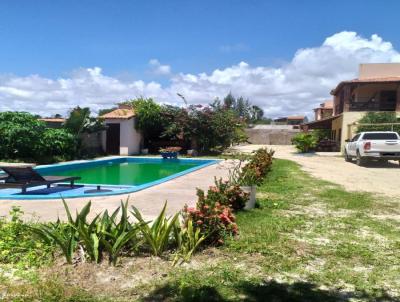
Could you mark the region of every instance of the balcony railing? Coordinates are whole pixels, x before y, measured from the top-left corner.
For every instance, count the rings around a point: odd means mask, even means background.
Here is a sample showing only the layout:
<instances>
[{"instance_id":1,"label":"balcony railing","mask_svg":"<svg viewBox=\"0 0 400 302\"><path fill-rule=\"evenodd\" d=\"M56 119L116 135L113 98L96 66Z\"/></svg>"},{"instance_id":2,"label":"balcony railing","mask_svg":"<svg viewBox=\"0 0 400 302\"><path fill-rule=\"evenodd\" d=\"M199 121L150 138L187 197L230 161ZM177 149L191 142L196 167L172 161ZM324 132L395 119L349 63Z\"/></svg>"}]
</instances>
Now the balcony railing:
<instances>
[{"instance_id":1,"label":"balcony railing","mask_svg":"<svg viewBox=\"0 0 400 302\"><path fill-rule=\"evenodd\" d=\"M351 100L350 103L349 110L352 111L395 111L396 109L396 100L384 100L365 97L360 97L362 98L358 98L355 100Z\"/></svg>"}]
</instances>

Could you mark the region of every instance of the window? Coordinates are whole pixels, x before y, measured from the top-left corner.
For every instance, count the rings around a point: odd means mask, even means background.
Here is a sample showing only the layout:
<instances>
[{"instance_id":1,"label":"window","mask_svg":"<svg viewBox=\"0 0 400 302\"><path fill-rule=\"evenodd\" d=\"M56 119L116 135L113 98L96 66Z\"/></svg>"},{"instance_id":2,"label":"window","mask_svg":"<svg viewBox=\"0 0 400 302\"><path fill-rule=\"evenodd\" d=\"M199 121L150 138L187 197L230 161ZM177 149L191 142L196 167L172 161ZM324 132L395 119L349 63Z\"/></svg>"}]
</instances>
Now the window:
<instances>
[{"instance_id":1,"label":"window","mask_svg":"<svg viewBox=\"0 0 400 302\"><path fill-rule=\"evenodd\" d=\"M358 134L354 136L351 140L353 142L357 141L360 136L360 134Z\"/></svg>"},{"instance_id":2,"label":"window","mask_svg":"<svg viewBox=\"0 0 400 302\"><path fill-rule=\"evenodd\" d=\"M395 140L399 139L398 135L397 134L393 132L388 132L390 133L367 133L363 135L363 139L366 140Z\"/></svg>"}]
</instances>

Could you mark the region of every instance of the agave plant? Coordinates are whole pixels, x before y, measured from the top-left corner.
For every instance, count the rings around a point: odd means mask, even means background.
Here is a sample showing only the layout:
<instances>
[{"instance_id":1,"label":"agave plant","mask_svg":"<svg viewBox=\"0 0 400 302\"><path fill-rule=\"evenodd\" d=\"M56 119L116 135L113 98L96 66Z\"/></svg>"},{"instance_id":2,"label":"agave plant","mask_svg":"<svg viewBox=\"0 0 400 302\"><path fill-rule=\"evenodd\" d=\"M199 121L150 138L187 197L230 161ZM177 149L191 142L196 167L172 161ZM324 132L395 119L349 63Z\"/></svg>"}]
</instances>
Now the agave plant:
<instances>
[{"instance_id":1,"label":"agave plant","mask_svg":"<svg viewBox=\"0 0 400 302\"><path fill-rule=\"evenodd\" d=\"M131 212L134 217L138 220L139 224L139 230L145 241L149 246L154 256L160 256L168 247L173 229L175 225L179 215L179 213L175 214L172 218L166 218L166 211L167 201L162 210L157 218L153 221L151 225L147 222L145 222L140 212L136 207L132 206L133 211Z\"/></svg>"},{"instance_id":2,"label":"agave plant","mask_svg":"<svg viewBox=\"0 0 400 302\"><path fill-rule=\"evenodd\" d=\"M191 219L188 219L186 227L181 227L178 222L174 228L175 239L178 245L177 251L174 258L173 262L173 266L179 262L183 263L184 262L189 262L193 254L204 240L207 238L203 235L200 236L200 228L194 228L193 223Z\"/></svg>"},{"instance_id":3,"label":"agave plant","mask_svg":"<svg viewBox=\"0 0 400 302\"><path fill-rule=\"evenodd\" d=\"M110 217L107 211L105 212L100 221L100 228L102 233L101 242L108 254L110 263L116 265L119 256L124 248L129 248L131 250L136 248L138 244L139 240L134 240L137 236L141 223L133 223L129 222L127 206L128 208L128 200L124 203L121 202L121 207L116 209ZM116 223L116 218L121 208L122 211L120 219L118 223Z\"/></svg>"},{"instance_id":4,"label":"agave plant","mask_svg":"<svg viewBox=\"0 0 400 302\"><path fill-rule=\"evenodd\" d=\"M61 223L60 220L51 224L32 227L33 232L47 242L54 243L60 247L68 263L72 263L73 256L78 246L80 246L82 250L88 257L92 261L97 263L101 261L104 251L108 254L110 263L116 265L118 258L124 249L134 249L138 241L133 240L137 235L140 224L130 223L128 216L128 200L119 207L110 216L106 210L103 214L98 214L89 223L87 218L91 209L91 202L87 203L79 213L77 210L75 220L72 216L67 204L64 199L63 202L69 223ZM117 217L122 208L121 216L117 223Z\"/></svg>"}]
</instances>

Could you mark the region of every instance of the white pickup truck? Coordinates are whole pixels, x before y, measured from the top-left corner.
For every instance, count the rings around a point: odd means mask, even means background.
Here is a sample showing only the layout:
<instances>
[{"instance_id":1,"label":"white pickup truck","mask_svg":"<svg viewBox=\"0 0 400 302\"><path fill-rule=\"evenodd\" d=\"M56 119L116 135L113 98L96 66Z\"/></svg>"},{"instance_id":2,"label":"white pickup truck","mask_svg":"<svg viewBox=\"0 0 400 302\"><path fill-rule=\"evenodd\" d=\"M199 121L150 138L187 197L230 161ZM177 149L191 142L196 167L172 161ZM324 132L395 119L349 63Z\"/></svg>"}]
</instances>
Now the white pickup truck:
<instances>
[{"instance_id":1,"label":"white pickup truck","mask_svg":"<svg viewBox=\"0 0 400 302\"><path fill-rule=\"evenodd\" d=\"M355 157L357 165L364 165L369 160L378 160L386 163L389 160L398 160L400 165L400 137L398 133L392 132L377 131L375 132L362 132L356 135L350 140L346 140L345 151L344 149L345 160L349 162Z\"/></svg>"}]
</instances>

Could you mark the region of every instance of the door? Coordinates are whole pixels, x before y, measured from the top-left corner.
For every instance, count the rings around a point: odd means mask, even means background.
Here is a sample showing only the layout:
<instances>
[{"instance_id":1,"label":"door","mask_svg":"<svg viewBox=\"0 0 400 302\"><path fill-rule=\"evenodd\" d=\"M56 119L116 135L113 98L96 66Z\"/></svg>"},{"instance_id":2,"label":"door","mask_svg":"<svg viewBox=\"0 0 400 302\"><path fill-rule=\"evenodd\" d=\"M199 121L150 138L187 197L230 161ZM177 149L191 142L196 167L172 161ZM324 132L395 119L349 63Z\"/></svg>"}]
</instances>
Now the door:
<instances>
[{"instance_id":1,"label":"door","mask_svg":"<svg viewBox=\"0 0 400 302\"><path fill-rule=\"evenodd\" d=\"M358 139L360 136L360 134L358 134L352 138L348 144L348 155L355 156L356 156L357 152L357 143Z\"/></svg>"},{"instance_id":2,"label":"door","mask_svg":"<svg viewBox=\"0 0 400 302\"><path fill-rule=\"evenodd\" d=\"M116 155L120 153L120 124L107 124L108 127L106 131L106 151L109 155L110 154Z\"/></svg>"}]
</instances>

